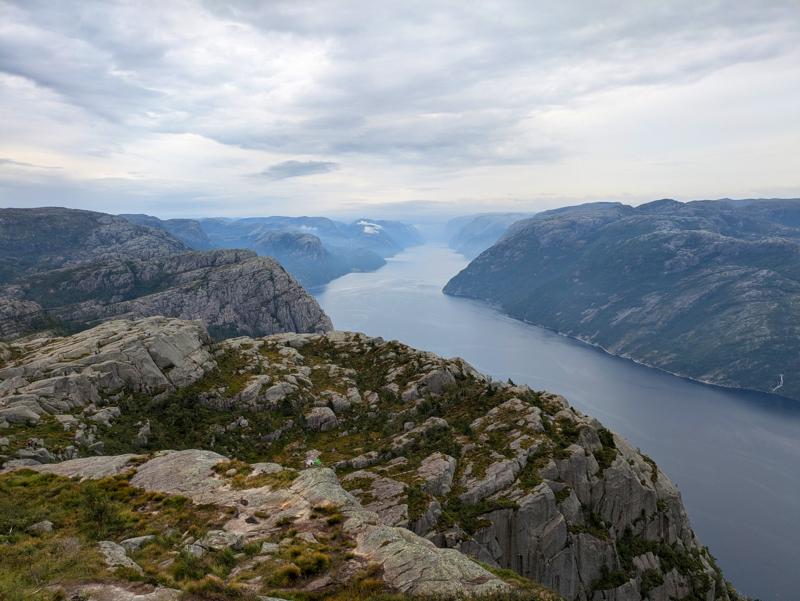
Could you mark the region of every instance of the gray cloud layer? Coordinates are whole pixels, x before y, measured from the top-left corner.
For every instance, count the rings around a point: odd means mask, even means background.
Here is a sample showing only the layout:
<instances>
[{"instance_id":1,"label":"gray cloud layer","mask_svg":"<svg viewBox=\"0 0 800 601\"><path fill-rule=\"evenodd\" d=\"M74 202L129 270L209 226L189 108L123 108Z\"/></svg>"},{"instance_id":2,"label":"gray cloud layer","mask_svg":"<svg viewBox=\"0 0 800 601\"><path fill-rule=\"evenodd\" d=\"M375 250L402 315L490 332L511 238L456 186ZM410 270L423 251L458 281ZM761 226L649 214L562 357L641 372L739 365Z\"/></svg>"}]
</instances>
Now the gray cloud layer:
<instances>
[{"instance_id":1,"label":"gray cloud layer","mask_svg":"<svg viewBox=\"0 0 800 601\"><path fill-rule=\"evenodd\" d=\"M746 64L769 63L796 53L800 36L797 0L645 3L632 1L532 2L293 2L209 1L140 2L0 0L0 113L10 125L3 147L17 162L50 163L44 157L69 155L79 166L62 165L79 181L110 177L151 180L154 189L189 187L191 164L185 174L165 175L146 161L155 153L170 153L227 167L228 186L267 163L263 181L313 180L312 176L337 171L333 190L354 200L361 194L400 198L398 165L406 178L447 186L447 174L506 167L553 168L588 152L572 116L567 132L560 111L589 111L619 103L603 95L652 89L678 90ZM283 187L271 191L277 196L299 193ZM783 93L797 97L797 79ZM243 183L240 196L257 194ZM521 184L498 195L521 193ZM16 174L12 185L32 180ZM217 194L206 186L194 194ZM560 181L554 174L548 192ZM752 111L764 110L754 99ZM507 178L498 171L498 186Z\"/></svg>"}]
</instances>

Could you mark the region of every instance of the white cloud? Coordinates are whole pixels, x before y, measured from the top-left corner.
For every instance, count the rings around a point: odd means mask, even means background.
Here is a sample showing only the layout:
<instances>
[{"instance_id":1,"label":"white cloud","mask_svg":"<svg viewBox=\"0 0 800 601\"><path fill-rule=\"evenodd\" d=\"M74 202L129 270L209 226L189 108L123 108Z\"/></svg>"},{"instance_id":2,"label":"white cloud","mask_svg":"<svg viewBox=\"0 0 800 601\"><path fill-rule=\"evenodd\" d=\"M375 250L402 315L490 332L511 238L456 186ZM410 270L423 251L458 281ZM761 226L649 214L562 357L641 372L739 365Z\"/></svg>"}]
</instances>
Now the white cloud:
<instances>
[{"instance_id":1,"label":"white cloud","mask_svg":"<svg viewBox=\"0 0 800 601\"><path fill-rule=\"evenodd\" d=\"M585 199L771 195L776 190L800 196L800 176L793 164L800 148L800 13L794 0L768 2L495 2L269 2L87 2L64 4L33 0L0 2L0 156L10 161L59 168L45 171L0 163L0 205L54 204L178 214L232 214L332 212L341 206L419 200L517 208Z\"/></svg>"}]
</instances>

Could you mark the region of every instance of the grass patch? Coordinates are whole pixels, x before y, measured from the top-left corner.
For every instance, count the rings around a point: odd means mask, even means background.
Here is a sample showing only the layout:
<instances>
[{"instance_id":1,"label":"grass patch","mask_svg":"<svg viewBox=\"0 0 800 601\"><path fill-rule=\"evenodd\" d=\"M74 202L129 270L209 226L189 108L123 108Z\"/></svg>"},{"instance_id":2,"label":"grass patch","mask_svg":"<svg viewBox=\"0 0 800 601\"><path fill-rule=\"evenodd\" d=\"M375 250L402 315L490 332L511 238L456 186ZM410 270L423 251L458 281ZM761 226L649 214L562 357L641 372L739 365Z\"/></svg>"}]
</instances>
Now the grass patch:
<instances>
[{"instance_id":1,"label":"grass patch","mask_svg":"<svg viewBox=\"0 0 800 601\"><path fill-rule=\"evenodd\" d=\"M19 599L49 600L45 587L103 578L106 573L105 565L96 545L99 540L115 540L151 534L159 535L154 543L146 546L136 557L145 571L145 576L118 570L115 577L158 582L172 582L171 576L158 567L169 557L176 542L163 537L165 532L187 532L196 537L202 536L208 529L219 525L220 509L214 506L195 506L187 498L146 492L130 486L127 474L91 481L79 481L28 470L22 470L0 475L0 598L15 601ZM29 526L46 518L54 524L54 532L38 536L29 535L26 530Z\"/></svg>"}]
</instances>

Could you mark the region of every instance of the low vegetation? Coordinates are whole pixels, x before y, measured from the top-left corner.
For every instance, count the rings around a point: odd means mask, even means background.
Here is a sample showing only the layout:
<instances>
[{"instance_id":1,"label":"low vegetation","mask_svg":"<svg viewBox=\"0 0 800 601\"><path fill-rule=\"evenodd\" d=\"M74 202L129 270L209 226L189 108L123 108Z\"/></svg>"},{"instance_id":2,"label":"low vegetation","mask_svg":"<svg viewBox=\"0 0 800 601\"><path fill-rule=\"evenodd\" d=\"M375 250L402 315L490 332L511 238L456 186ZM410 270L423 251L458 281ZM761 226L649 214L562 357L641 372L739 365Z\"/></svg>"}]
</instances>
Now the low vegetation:
<instances>
[{"instance_id":1,"label":"low vegetation","mask_svg":"<svg viewBox=\"0 0 800 601\"><path fill-rule=\"evenodd\" d=\"M180 586L220 569L216 564L225 565L222 557L208 559L215 564L192 570L171 557L183 536L199 537L227 516L226 508L193 505L187 498L146 492L130 486L127 475L85 482L24 470L0 475L0 597L5 601L29 600L54 601L58 598L59 586L91 579L101 581L110 577L95 543L102 540L117 541L137 536L154 535L152 543L144 547L135 560L145 569L143 575L118 570L119 577ZM53 524L52 532L34 534L29 531L30 526L45 520ZM164 561L171 561L171 567L165 571L162 567Z\"/></svg>"}]
</instances>

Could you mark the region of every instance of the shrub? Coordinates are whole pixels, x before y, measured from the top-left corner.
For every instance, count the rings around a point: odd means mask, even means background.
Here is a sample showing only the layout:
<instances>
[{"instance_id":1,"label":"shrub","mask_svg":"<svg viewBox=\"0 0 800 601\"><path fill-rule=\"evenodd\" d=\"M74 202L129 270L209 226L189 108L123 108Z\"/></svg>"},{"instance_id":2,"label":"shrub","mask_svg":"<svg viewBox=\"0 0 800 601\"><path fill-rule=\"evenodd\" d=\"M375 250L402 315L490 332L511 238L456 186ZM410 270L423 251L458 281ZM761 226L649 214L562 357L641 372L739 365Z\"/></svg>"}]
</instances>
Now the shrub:
<instances>
[{"instance_id":1,"label":"shrub","mask_svg":"<svg viewBox=\"0 0 800 601\"><path fill-rule=\"evenodd\" d=\"M97 540L108 538L112 535L117 533L125 527L126 521L123 515L124 508L121 504L113 502L109 497L95 482L91 482L84 488L82 497L83 509L93 537Z\"/></svg>"},{"instance_id":2,"label":"shrub","mask_svg":"<svg viewBox=\"0 0 800 601\"><path fill-rule=\"evenodd\" d=\"M326 525L331 526L338 525L344 521L344 517L340 512L335 514L331 515L326 518Z\"/></svg>"},{"instance_id":3,"label":"shrub","mask_svg":"<svg viewBox=\"0 0 800 601\"><path fill-rule=\"evenodd\" d=\"M299 567L292 563L279 566L271 575L269 579L269 583L274 586L283 587L290 586L301 578L301 571Z\"/></svg>"},{"instance_id":4,"label":"shrub","mask_svg":"<svg viewBox=\"0 0 800 601\"><path fill-rule=\"evenodd\" d=\"M646 597L651 590L663 584L664 580L661 572L655 569L648 569L641 574L641 594Z\"/></svg>"},{"instance_id":5,"label":"shrub","mask_svg":"<svg viewBox=\"0 0 800 601\"><path fill-rule=\"evenodd\" d=\"M311 551L309 552L304 552L295 558L294 562L301 572L303 576L309 576L318 574L328 568L331 563L331 559L329 555L318 551Z\"/></svg>"}]
</instances>

